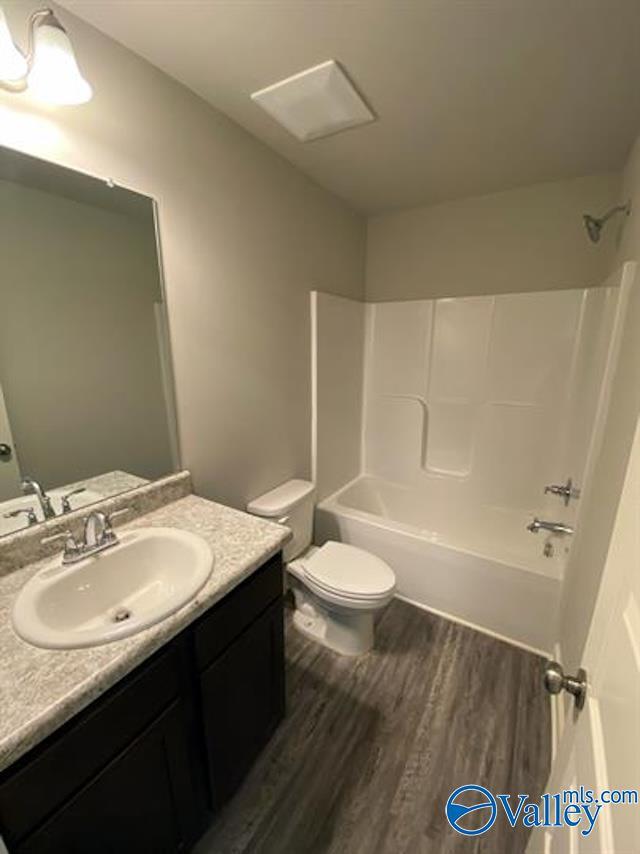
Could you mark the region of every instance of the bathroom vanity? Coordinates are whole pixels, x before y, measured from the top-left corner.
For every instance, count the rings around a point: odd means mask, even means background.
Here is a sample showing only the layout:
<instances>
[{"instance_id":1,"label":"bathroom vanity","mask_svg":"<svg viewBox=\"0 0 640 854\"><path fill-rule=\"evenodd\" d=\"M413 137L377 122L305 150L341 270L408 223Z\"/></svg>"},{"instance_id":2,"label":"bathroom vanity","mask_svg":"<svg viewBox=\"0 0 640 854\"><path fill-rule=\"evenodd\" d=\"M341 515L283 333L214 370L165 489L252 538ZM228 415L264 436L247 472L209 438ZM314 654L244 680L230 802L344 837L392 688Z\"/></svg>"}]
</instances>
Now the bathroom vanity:
<instances>
[{"instance_id":1,"label":"bathroom vanity","mask_svg":"<svg viewBox=\"0 0 640 854\"><path fill-rule=\"evenodd\" d=\"M123 530L170 525L200 534L210 545L216 560L211 578L192 602L162 622L135 635L103 646L69 650L38 649L20 640L6 623L0 626L1 674L4 694L0 738L0 833L11 854L131 852L156 854L188 850L217 811L237 787L284 714L284 663L281 548L287 536L286 530L190 494L135 519ZM0 578L0 611L5 619L16 592L45 562L39 561Z\"/></svg>"}]
</instances>

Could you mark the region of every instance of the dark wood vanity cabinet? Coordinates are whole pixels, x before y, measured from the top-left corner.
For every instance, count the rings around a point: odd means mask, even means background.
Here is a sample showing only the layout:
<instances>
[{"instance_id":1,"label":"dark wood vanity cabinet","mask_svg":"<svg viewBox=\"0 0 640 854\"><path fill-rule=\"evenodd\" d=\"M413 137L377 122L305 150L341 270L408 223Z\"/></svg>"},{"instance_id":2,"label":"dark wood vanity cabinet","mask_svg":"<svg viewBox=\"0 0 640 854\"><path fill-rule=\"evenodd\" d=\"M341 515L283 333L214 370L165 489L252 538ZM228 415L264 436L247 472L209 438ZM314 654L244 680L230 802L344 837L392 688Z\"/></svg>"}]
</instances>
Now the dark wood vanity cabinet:
<instances>
[{"instance_id":1,"label":"dark wood vanity cabinet","mask_svg":"<svg viewBox=\"0 0 640 854\"><path fill-rule=\"evenodd\" d=\"M271 560L172 641L0 776L0 832L11 854L157 854L188 851L216 810L235 790L284 714L284 659L281 561L279 556Z\"/></svg>"},{"instance_id":2,"label":"dark wood vanity cabinet","mask_svg":"<svg viewBox=\"0 0 640 854\"><path fill-rule=\"evenodd\" d=\"M217 659L200 676L203 717L207 723L204 729L212 802L214 808L225 802L239 785L257 755L269 739L284 713L284 673L281 663L283 659L283 627L281 602L276 601ZM226 702L220 703L220 697L224 697Z\"/></svg>"},{"instance_id":3,"label":"dark wood vanity cabinet","mask_svg":"<svg viewBox=\"0 0 640 854\"><path fill-rule=\"evenodd\" d=\"M191 822L188 798L194 796L194 783L187 761L184 721L179 702L175 703L162 713L158 719L119 754L94 778L85 785L46 822L16 848L22 854L116 854L121 851L147 851L162 854L185 850L187 843L198 834Z\"/></svg>"}]
</instances>

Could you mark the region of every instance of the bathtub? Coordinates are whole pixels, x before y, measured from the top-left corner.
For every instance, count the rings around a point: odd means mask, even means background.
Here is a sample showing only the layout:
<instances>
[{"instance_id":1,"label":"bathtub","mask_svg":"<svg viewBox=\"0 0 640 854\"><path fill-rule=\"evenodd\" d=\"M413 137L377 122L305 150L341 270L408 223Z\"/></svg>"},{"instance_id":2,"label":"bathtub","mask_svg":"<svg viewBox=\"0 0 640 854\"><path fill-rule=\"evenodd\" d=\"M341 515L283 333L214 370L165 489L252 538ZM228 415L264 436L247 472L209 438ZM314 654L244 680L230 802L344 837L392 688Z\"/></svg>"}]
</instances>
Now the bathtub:
<instances>
[{"instance_id":1,"label":"bathtub","mask_svg":"<svg viewBox=\"0 0 640 854\"><path fill-rule=\"evenodd\" d=\"M545 655L551 653L558 610L565 552L561 538L553 537L554 557L546 557L542 554L544 535L532 535L525 529L532 516L528 512L481 504L462 499L447 480L430 479L427 484L417 487L396 484L376 477L361 476L321 502L316 509L315 538L318 545L332 539L363 548L387 561L397 576L397 597Z\"/></svg>"}]
</instances>

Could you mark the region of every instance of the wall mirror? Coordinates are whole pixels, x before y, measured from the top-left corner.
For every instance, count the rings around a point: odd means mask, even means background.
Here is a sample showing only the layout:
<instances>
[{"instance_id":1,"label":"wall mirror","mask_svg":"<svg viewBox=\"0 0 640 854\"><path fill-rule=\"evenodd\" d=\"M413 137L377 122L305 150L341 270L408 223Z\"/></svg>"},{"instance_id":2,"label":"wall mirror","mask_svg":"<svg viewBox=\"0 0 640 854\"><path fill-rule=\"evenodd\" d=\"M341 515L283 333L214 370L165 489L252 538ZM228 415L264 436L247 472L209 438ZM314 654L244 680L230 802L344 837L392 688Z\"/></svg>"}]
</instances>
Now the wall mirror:
<instances>
[{"instance_id":1,"label":"wall mirror","mask_svg":"<svg viewBox=\"0 0 640 854\"><path fill-rule=\"evenodd\" d=\"M0 147L0 537L134 487L179 469L173 386L165 304L157 240L155 201L105 181Z\"/></svg>"}]
</instances>

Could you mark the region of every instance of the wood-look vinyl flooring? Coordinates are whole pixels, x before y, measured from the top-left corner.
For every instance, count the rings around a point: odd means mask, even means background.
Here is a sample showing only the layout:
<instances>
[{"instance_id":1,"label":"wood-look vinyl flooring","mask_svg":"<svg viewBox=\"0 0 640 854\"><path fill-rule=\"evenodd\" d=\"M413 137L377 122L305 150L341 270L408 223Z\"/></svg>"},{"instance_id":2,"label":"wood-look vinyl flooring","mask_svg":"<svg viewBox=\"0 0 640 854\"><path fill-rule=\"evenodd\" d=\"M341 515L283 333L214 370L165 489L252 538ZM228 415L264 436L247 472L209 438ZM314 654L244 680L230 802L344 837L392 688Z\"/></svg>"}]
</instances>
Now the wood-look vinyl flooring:
<instances>
[{"instance_id":1,"label":"wood-look vinyl flooring","mask_svg":"<svg viewBox=\"0 0 640 854\"><path fill-rule=\"evenodd\" d=\"M542 658L394 599L376 623L376 650L358 659L344 658L303 637L287 620L287 715L240 789L195 848L198 854L480 854L521 854L528 840L524 829L513 830L501 814L491 829L479 837L460 837L447 823L443 807L454 787L477 782L495 793L527 793L537 798L543 790L550 767L550 705L542 687Z\"/></svg>"}]
</instances>

